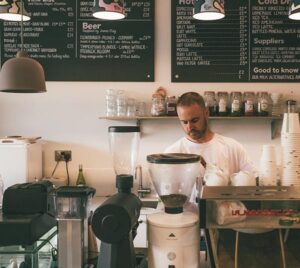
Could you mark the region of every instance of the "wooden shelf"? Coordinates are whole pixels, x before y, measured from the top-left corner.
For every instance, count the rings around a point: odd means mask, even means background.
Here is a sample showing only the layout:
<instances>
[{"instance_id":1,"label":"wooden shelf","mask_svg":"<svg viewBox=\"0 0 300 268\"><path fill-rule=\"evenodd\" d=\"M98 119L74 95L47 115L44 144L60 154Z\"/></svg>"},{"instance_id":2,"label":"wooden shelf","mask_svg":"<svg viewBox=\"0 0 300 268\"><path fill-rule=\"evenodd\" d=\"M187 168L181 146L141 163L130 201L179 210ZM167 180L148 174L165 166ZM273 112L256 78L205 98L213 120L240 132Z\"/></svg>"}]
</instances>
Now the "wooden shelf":
<instances>
[{"instance_id":1,"label":"wooden shelf","mask_svg":"<svg viewBox=\"0 0 300 268\"><path fill-rule=\"evenodd\" d=\"M211 120L252 120L265 121L270 122L271 126L271 137L273 140L276 136L277 123L281 121L282 120L282 116L235 116L237 117L231 116L212 116L208 118ZM129 117L126 116L122 117L116 116L110 117L106 116L102 116L98 118L100 119L122 121L135 120L137 125L141 125L141 121L146 120L172 120L177 119L178 121L178 116L145 116L139 117L141 116Z\"/></svg>"}]
</instances>

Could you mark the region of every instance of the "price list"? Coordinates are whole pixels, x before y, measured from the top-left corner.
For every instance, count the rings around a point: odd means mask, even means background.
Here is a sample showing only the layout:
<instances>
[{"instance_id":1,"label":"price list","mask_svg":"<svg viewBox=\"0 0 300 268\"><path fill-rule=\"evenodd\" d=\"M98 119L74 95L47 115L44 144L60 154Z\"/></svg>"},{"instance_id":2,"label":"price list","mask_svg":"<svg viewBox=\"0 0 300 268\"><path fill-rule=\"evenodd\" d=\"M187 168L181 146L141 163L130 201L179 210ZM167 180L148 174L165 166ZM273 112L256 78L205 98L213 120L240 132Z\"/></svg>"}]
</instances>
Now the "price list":
<instances>
[{"instance_id":1,"label":"price list","mask_svg":"<svg viewBox=\"0 0 300 268\"><path fill-rule=\"evenodd\" d=\"M47 81L154 81L154 0L126 1L126 19L119 21L109 21L97 19L92 16L93 1L87 0L28 0L27 9L31 14L31 21L24 23L24 48L29 54L43 65ZM20 23L3 21L1 27L1 65L9 58L14 57L21 47L20 31L21 31Z\"/></svg>"},{"instance_id":2,"label":"price list","mask_svg":"<svg viewBox=\"0 0 300 268\"><path fill-rule=\"evenodd\" d=\"M200 21L192 19L193 7L192 1L186 0L174 0L172 4L172 82L271 82L275 81L282 82L300 82L300 57L298 44L300 43L300 22L288 20L288 1L284 0L279 1L259 0L239 0L225 1L225 18L217 21Z\"/></svg>"}]
</instances>

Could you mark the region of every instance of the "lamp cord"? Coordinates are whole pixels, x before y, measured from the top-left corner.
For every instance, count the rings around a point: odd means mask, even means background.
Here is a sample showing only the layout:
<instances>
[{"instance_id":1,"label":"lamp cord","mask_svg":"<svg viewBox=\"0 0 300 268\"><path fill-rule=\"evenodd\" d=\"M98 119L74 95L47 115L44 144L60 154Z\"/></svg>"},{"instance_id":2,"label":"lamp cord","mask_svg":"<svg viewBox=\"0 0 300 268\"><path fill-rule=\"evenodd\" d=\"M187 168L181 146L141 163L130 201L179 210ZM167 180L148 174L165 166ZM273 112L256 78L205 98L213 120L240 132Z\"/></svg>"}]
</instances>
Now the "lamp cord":
<instances>
[{"instance_id":1,"label":"lamp cord","mask_svg":"<svg viewBox=\"0 0 300 268\"><path fill-rule=\"evenodd\" d=\"M70 184L70 179L68 167L68 162L70 161L65 161L66 166L67 178L67 186L71 185Z\"/></svg>"}]
</instances>

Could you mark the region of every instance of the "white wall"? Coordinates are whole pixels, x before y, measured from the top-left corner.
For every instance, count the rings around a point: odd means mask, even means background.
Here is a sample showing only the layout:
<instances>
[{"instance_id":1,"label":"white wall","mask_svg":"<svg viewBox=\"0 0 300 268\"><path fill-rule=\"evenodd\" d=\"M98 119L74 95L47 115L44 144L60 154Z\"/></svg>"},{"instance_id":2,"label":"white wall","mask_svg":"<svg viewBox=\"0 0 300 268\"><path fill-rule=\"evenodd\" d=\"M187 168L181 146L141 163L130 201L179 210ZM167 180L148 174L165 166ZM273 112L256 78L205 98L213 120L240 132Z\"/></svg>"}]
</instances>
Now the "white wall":
<instances>
[{"instance_id":1,"label":"white wall","mask_svg":"<svg viewBox=\"0 0 300 268\"><path fill-rule=\"evenodd\" d=\"M194 90L202 93L207 90L222 91L231 91L236 90L245 91L249 90L256 91L281 92L288 96L292 95L298 101L300 97L300 83L171 83L171 0L156 0L155 42L155 82L140 83L124 82L47 82L47 93L41 94L16 94L0 93L0 136L11 135L36 136L42 136L44 144L44 175L49 177L54 167L54 150L61 149L72 150L72 160L69 165L72 183L76 180L79 162L83 164L87 182L97 189L97 195L104 195L114 192L114 174L112 168L112 164L108 149L107 127L111 125L133 124L136 122L124 122L101 120L97 117L105 115L105 90L109 88L126 90L127 95L150 102L153 91L160 86L166 87L170 95L179 95L187 91ZM212 122L213 129L221 133L232 137L243 143L255 162L258 163L261 145L267 143L274 143L279 146L280 139L270 140L270 123L243 121L216 121ZM141 142L139 162L146 167L145 158L147 154L162 152L164 148L180 137L183 133L177 120L171 119L169 122L165 120L159 121L143 121L142 125L143 135ZM64 163L60 163L55 176L66 176Z\"/></svg>"}]
</instances>

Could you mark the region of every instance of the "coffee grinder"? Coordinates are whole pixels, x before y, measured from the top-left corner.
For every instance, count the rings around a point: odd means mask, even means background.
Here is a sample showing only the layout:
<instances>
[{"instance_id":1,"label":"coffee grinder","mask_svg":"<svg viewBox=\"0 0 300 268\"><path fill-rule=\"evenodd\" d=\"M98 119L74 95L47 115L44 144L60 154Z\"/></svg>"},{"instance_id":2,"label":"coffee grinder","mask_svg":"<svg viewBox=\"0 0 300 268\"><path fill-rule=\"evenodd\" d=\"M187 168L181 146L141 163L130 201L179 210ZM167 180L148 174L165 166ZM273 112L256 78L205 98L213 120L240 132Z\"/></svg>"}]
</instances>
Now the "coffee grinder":
<instances>
[{"instance_id":1,"label":"coffee grinder","mask_svg":"<svg viewBox=\"0 0 300 268\"><path fill-rule=\"evenodd\" d=\"M99 254L97 268L136 268L136 259L134 249L133 240L136 234L136 230L138 226L138 220L142 203L137 196L130 192L133 185L133 175L117 175L116 180L117 193L109 198L101 205L96 209L92 217L92 228L94 233L101 241L100 256Z\"/></svg>"},{"instance_id":2,"label":"coffee grinder","mask_svg":"<svg viewBox=\"0 0 300 268\"><path fill-rule=\"evenodd\" d=\"M58 266L66 268L80 268L88 266L88 217L90 209L91 200L95 193L95 189L87 186L62 186L54 191L54 203L56 218L58 221Z\"/></svg>"},{"instance_id":3,"label":"coffee grinder","mask_svg":"<svg viewBox=\"0 0 300 268\"><path fill-rule=\"evenodd\" d=\"M136 234L136 230L138 226L138 220L142 204L138 197L130 192L133 185L133 176L136 166L140 137L140 126L111 126L108 128L109 136L109 146L113 161L113 165L116 176L116 187L118 192L109 198L95 210L91 222L94 233L101 241L100 253L97 266L99 268L136 268L136 259L134 249L133 240Z\"/></svg>"},{"instance_id":4,"label":"coffee grinder","mask_svg":"<svg viewBox=\"0 0 300 268\"><path fill-rule=\"evenodd\" d=\"M200 262L199 254L200 248L200 231L198 221L198 215L195 213L184 211L183 207L189 199L199 174L200 164L200 156L191 154L156 154L146 156L149 164L149 173L154 186L165 207L165 211L149 215L148 219L148 268L170 267L191 268L199 268Z\"/></svg>"}]
</instances>

